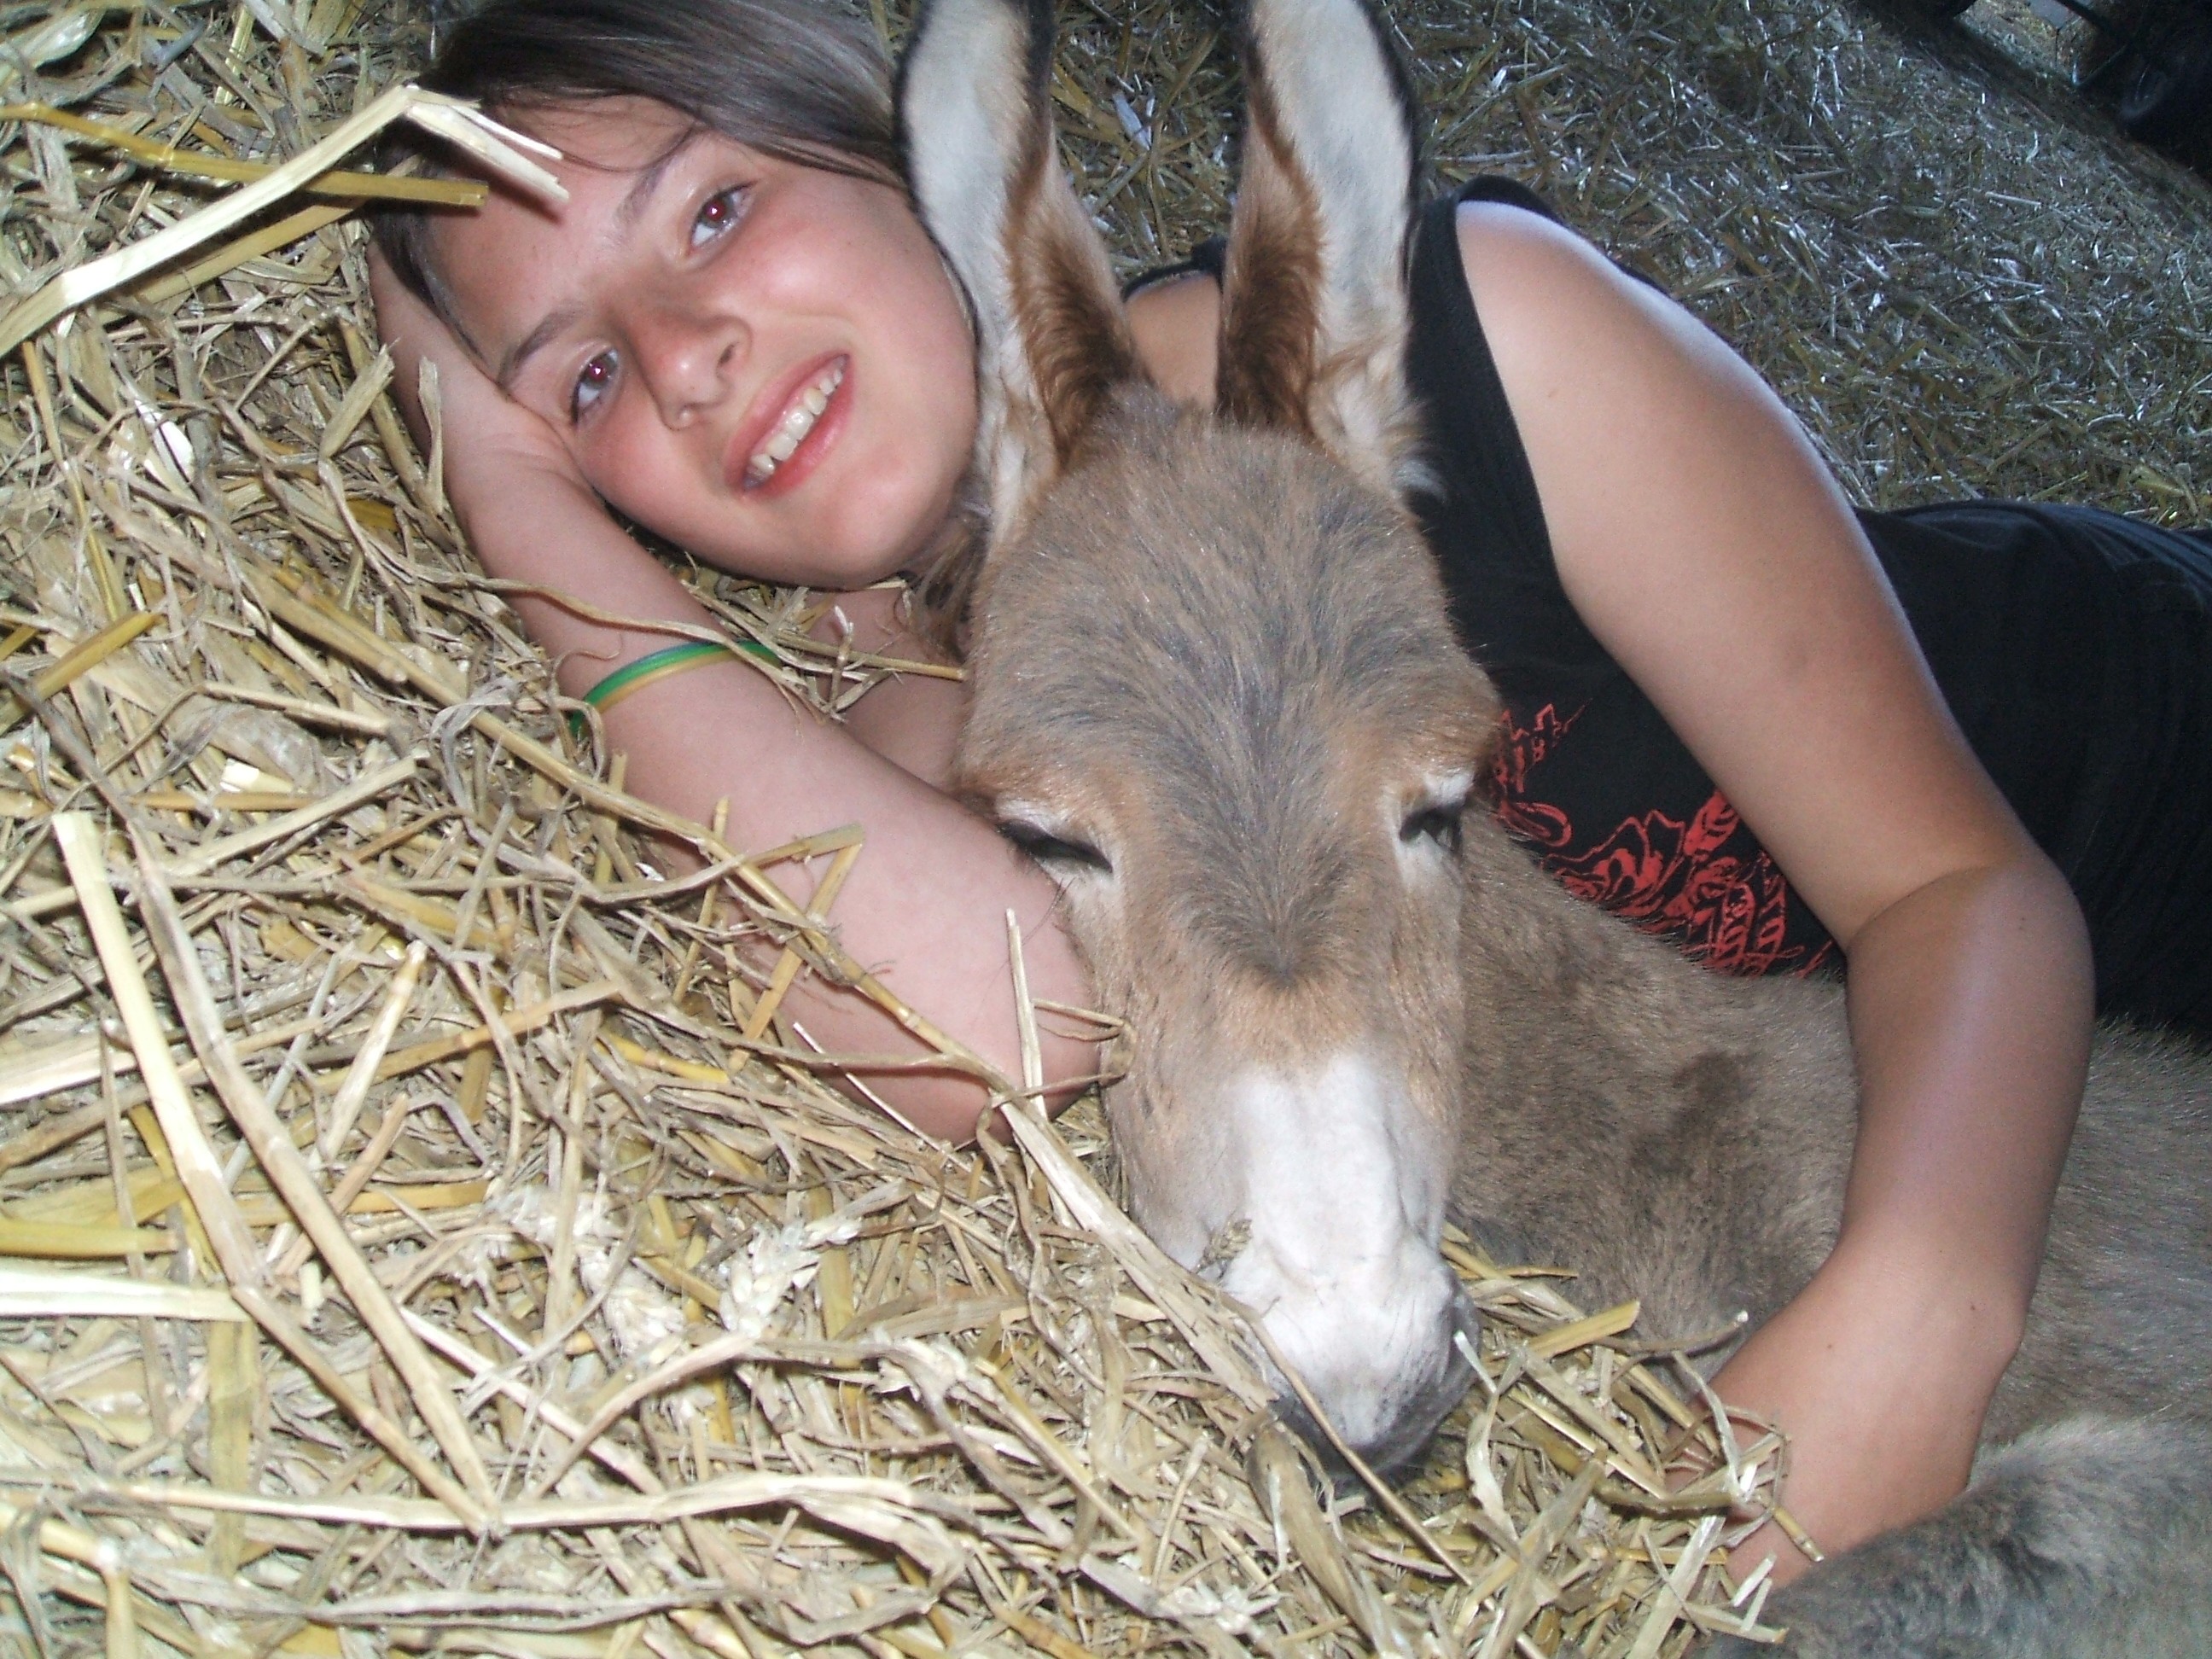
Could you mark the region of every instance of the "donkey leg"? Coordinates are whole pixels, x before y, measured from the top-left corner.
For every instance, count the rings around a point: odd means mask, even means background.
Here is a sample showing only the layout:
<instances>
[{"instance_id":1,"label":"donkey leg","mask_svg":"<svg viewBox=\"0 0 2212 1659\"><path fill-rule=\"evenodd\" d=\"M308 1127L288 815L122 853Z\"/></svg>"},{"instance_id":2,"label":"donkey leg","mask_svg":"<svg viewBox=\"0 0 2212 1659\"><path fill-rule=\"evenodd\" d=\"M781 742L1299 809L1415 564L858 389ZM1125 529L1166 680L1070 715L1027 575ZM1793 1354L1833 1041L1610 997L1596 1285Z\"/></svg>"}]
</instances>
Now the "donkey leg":
<instances>
[{"instance_id":1,"label":"donkey leg","mask_svg":"<svg viewBox=\"0 0 2212 1659\"><path fill-rule=\"evenodd\" d=\"M1727 1638L1700 1650L1712 1659L1778 1653L1809 1659L2196 1659L2212 1651L2212 1431L2200 1425L2081 1418L2036 1431L1984 1458L1971 1488L1941 1512L1824 1564L1769 1602L1764 1622L1789 1627L1790 1639L1778 1650Z\"/></svg>"}]
</instances>

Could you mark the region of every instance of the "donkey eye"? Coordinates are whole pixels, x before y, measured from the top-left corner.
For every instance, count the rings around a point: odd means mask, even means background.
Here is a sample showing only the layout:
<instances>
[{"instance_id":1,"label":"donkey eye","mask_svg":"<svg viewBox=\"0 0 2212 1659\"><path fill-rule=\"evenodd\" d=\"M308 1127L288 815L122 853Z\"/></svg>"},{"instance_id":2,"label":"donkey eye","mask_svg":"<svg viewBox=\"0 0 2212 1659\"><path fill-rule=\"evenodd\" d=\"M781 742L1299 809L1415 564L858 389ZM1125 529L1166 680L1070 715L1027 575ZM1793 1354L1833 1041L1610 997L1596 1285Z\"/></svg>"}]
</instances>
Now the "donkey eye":
<instances>
[{"instance_id":1,"label":"donkey eye","mask_svg":"<svg viewBox=\"0 0 2212 1659\"><path fill-rule=\"evenodd\" d=\"M999 834L1033 859L1048 866L1085 868L1111 874L1111 862L1093 845L1077 839L1056 836L1035 824L1019 820L1008 820L998 824Z\"/></svg>"},{"instance_id":2,"label":"donkey eye","mask_svg":"<svg viewBox=\"0 0 2212 1659\"><path fill-rule=\"evenodd\" d=\"M1462 820L1468 803L1463 799L1453 802L1428 804L1410 813L1401 824L1400 839L1409 846L1426 838L1454 854L1460 852L1462 841Z\"/></svg>"}]
</instances>

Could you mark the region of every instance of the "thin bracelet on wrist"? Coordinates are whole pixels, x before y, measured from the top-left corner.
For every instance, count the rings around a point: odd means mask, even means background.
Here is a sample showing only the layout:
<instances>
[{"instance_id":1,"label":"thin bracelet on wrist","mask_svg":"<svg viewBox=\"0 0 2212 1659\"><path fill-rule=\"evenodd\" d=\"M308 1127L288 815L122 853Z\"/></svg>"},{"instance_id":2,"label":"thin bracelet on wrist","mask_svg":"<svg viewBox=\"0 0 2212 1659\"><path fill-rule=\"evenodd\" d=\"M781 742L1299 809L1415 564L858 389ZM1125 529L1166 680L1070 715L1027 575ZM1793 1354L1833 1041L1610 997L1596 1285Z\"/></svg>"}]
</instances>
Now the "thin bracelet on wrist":
<instances>
[{"instance_id":1,"label":"thin bracelet on wrist","mask_svg":"<svg viewBox=\"0 0 2212 1659\"><path fill-rule=\"evenodd\" d=\"M723 641L689 641L654 651L611 672L584 693L581 701L603 713L625 698L651 684L684 672L714 659L741 652L769 662L779 660L772 649L753 640ZM580 711L572 711L568 718L571 732L580 738L586 722Z\"/></svg>"}]
</instances>

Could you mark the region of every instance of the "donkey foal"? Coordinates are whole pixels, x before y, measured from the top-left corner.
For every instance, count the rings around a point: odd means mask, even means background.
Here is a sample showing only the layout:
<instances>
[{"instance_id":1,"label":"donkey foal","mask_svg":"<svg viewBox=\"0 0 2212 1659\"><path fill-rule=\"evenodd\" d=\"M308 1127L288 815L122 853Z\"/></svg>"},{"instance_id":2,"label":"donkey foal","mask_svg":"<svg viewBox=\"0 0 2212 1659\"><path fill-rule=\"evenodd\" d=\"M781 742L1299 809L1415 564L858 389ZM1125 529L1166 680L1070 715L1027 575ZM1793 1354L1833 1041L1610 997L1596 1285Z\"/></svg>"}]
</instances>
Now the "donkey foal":
<instances>
[{"instance_id":1,"label":"donkey foal","mask_svg":"<svg viewBox=\"0 0 2212 1659\"><path fill-rule=\"evenodd\" d=\"M1130 1021L1129 1074L1108 1103L1139 1219L1171 1253L1250 1305L1346 1438L1385 1465L1413 1457L1468 1380L1453 1340L1468 1316L1436 1245L1448 1214L1497 1256L1570 1262L1595 1301L1640 1297L1651 1328L1677 1333L1773 1313L1811 1276L1835 1237L1856 1098L1839 989L1829 984L1726 980L1562 893L1470 799L1496 723L1492 688L1451 638L1437 576L1393 491L1407 478L1402 267L1415 155L1404 81L1359 0L1254 0L1245 32L1251 112L1224 285L1219 409L1180 410L1141 381L1100 243L1054 159L1047 0L934 0L907 60L901 99L920 204L975 306L994 538L978 589L962 775L968 794L1054 874L1103 1001ZM2212 1060L2118 1030L2102 1036L2026 1341L1996 1399L1975 1486L1943 1513L1820 1567L1770 1604L1801 1655L2177 1655L2212 1651Z\"/></svg>"}]
</instances>

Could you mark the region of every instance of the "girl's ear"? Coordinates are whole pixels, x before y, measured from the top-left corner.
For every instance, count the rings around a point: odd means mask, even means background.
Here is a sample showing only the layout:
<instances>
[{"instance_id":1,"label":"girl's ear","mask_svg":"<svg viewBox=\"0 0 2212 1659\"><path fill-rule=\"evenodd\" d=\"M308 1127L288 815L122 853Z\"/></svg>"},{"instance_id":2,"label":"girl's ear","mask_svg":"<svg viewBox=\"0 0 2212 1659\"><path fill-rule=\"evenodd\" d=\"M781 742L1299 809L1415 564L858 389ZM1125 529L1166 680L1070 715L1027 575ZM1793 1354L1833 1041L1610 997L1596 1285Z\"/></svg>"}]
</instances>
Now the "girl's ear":
<instances>
[{"instance_id":1,"label":"girl's ear","mask_svg":"<svg viewBox=\"0 0 2212 1659\"><path fill-rule=\"evenodd\" d=\"M1051 113L1052 0L927 0L902 64L898 102L910 176L921 216L966 289L976 327L980 416L976 454L989 490L994 541L1004 534L1066 463L1111 386L1140 374L1104 246L1059 165Z\"/></svg>"},{"instance_id":2,"label":"girl's ear","mask_svg":"<svg viewBox=\"0 0 2212 1659\"><path fill-rule=\"evenodd\" d=\"M1249 110L1224 283L1217 406L1224 418L1304 433L1377 487L1392 491L1411 459L1414 434L1401 363L1409 326L1404 273L1417 185L1417 113L1408 76L1368 0L1249 0L1241 39Z\"/></svg>"}]
</instances>

